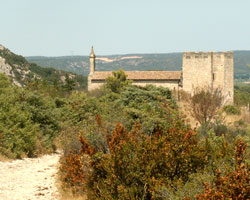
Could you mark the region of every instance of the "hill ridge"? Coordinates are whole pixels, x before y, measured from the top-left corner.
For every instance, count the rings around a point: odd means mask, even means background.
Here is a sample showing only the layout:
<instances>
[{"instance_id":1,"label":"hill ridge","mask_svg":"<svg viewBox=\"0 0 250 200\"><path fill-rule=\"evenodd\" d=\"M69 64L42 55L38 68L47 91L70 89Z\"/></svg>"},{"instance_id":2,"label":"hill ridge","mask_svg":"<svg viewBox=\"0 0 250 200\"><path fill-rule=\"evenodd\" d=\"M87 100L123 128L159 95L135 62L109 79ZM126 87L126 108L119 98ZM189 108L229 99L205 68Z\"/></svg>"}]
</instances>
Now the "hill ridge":
<instances>
[{"instance_id":1,"label":"hill ridge","mask_svg":"<svg viewBox=\"0 0 250 200\"><path fill-rule=\"evenodd\" d=\"M172 52L174 53L139 54L141 53L135 54L136 53L130 54L102 55L97 55L96 71L112 71L117 70L121 68L125 70L132 70L130 71L139 70L139 71L146 70L165 70L174 71L181 70L182 62L182 52ZM32 56L30 57L26 57L28 60L36 63L44 67L49 66L54 68L72 72L86 76L88 75L89 71L89 56L81 56L72 56L50 57L36 57ZM250 64L250 50L234 50L235 66L235 79L250 79L250 71L247 64ZM138 56L143 57L139 59L120 59L121 57ZM115 60L111 62L105 62L105 60ZM102 60L99 59L102 58Z\"/></svg>"}]
</instances>

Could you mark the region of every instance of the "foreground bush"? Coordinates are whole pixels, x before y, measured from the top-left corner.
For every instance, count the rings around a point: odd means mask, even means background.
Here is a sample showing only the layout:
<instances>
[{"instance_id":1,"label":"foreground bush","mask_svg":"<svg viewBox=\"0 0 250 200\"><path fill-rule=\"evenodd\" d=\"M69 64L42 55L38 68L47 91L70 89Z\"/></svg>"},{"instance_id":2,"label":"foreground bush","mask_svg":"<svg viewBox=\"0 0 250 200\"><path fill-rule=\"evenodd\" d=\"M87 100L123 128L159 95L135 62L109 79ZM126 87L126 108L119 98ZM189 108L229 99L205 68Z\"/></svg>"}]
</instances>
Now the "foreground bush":
<instances>
[{"instance_id":1,"label":"foreground bush","mask_svg":"<svg viewBox=\"0 0 250 200\"><path fill-rule=\"evenodd\" d=\"M66 155L60 159L60 178L63 183L62 185L62 189L65 190L69 190L71 191L73 195L80 195L86 192L86 183L88 175L88 160L89 160L88 156L82 156L75 152L70 152L70 153Z\"/></svg>"},{"instance_id":2,"label":"foreground bush","mask_svg":"<svg viewBox=\"0 0 250 200\"><path fill-rule=\"evenodd\" d=\"M66 171L62 172L68 177L62 181L69 185L71 184L75 187L80 185L83 191L87 191L89 199L164 199L161 191L167 188L172 188L177 185L185 183L188 179L189 175L196 172L197 170L202 169L205 163L203 150L199 147L195 132L187 128L179 128L178 122L175 129L164 130L156 127L151 135L144 134L140 125L135 125L132 131L128 132L122 124L118 124L112 133L106 135L106 141L108 145L107 152L101 151L92 147L87 140L81 138L82 147L81 150L81 156L76 158L73 156L64 164ZM86 153L89 157L89 168L80 163L81 158L86 157Z\"/></svg>"},{"instance_id":3,"label":"foreground bush","mask_svg":"<svg viewBox=\"0 0 250 200\"><path fill-rule=\"evenodd\" d=\"M196 200L210 200L214 199L219 200L229 199L242 200L246 200L250 198L250 167L246 162L245 164L245 159L246 155L245 152L247 145L243 142L240 140L238 140L235 149L235 168L233 171L232 169L228 169L228 171L223 174L221 170L217 169L215 178L211 184L205 184L204 187L204 193L196 196Z\"/></svg>"},{"instance_id":4,"label":"foreground bush","mask_svg":"<svg viewBox=\"0 0 250 200\"><path fill-rule=\"evenodd\" d=\"M39 93L32 93L25 89L13 86L11 84L6 76L0 74L0 153L9 158L33 157L41 153L51 151L53 150L53 142L60 128L59 125L55 104L50 98L46 97Z\"/></svg>"}]
</instances>

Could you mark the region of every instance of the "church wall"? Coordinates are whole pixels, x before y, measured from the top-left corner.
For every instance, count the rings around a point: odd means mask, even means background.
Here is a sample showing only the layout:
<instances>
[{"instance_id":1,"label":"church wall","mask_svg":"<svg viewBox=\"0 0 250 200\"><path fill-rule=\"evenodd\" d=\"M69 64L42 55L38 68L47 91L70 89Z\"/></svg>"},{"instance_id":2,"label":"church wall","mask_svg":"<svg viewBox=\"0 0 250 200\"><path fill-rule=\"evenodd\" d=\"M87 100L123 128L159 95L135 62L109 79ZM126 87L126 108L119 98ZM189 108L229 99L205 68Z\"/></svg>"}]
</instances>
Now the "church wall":
<instances>
[{"instance_id":1,"label":"church wall","mask_svg":"<svg viewBox=\"0 0 250 200\"><path fill-rule=\"evenodd\" d=\"M178 81L172 80L174 81L170 80L162 81L152 80L148 80L150 81L144 80L146 81L133 81L133 85L144 86L152 84L153 85L158 87L162 86L160 87L165 87L170 89L171 90L178 90L179 85Z\"/></svg>"},{"instance_id":2,"label":"church wall","mask_svg":"<svg viewBox=\"0 0 250 200\"><path fill-rule=\"evenodd\" d=\"M88 91L94 90L99 88L105 83L104 79L103 81L92 81L90 77L89 79L88 82Z\"/></svg>"},{"instance_id":3,"label":"church wall","mask_svg":"<svg viewBox=\"0 0 250 200\"><path fill-rule=\"evenodd\" d=\"M141 81L136 80L131 84L141 86L151 85L150 84L154 85L158 87L160 87L160 86L169 88L171 90L175 90L177 91L179 87L179 82L176 80L168 80L164 81L150 80L149 81L145 80ZM105 82L104 80L98 81L94 80L90 81L92 80L89 77L88 84L88 91L100 88Z\"/></svg>"}]
</instances>

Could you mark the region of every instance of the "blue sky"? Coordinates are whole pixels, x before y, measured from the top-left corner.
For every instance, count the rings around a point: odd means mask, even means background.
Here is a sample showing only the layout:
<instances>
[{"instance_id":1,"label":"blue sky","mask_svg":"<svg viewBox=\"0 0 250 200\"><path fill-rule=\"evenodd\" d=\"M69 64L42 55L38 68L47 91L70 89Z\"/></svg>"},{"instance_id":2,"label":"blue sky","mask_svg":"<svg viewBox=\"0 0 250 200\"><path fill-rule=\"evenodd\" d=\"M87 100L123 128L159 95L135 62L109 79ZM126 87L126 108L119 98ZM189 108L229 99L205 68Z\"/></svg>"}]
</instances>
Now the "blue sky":
<instances>
[{"instance_id":1,"label":"blue sky","mask_svg":"<svg viewBox=\"0 0 250 200\"><path fill-rule=\"evenodd\" d=\"M0 0L0 43L16 53L26 56L32 56L36 55L47 56L80 55L88 55L93 44L97 55L121 54L134 53L163 53L189 51L215 51L246 50L250 50L250 0L151 0Z\"/></svg>"}]
</instances>

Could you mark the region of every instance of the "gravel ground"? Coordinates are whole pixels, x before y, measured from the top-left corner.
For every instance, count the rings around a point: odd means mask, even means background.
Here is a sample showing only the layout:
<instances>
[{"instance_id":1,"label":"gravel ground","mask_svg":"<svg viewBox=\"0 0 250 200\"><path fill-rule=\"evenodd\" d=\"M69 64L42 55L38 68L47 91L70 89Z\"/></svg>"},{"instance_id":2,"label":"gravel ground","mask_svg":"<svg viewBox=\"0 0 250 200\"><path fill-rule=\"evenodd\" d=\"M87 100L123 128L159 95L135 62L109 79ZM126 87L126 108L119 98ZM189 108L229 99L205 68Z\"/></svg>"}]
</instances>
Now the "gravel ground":
<instances>
[{"instance_id":1,"label":"gravel ground","mask_svg":"<svg viewBox=\"0 0 250 200\"><path fill-rule=\"evenodd\" d=\"M16 160L8 162L0 162L0 199L3 200L53 200L60 199L60 196L55 184L58 162L60 154L53 154L49 155L46 155L39 158L27 158L20 160Z\"/></svg>"}]
</instances>

